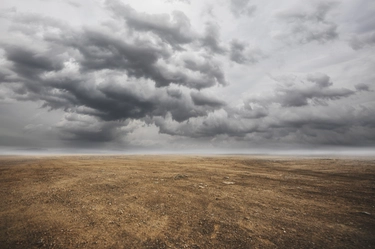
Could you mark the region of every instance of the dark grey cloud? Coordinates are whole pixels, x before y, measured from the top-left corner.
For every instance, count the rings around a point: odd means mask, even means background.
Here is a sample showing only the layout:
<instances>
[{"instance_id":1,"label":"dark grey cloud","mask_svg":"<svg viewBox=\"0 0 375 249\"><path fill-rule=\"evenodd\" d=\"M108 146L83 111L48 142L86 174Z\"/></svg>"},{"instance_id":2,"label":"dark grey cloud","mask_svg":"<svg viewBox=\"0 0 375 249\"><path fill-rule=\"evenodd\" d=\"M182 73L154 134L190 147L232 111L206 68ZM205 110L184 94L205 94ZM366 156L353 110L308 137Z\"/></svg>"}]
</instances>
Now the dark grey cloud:
<instances>
[{"instance_id":1,"label":"dark grey cloud","mask_svg":"<svg viewBox=\"0 0 375 249\"><path fill-rule=\"evenodd\" d=\"M31 50L25 47L8 45L4 45L5 57L8 61L12 63L12 70L19 76L27 79L37 77L41 72L55 71L62 70L63 66L62 60L59 60L59 57L55 55L53 59L50 54Z\"/></svg>"},{"instance_id":2,"label":"dark grey cloud","mask_svg":"<svg viewBox=\"0 0 375 249\"><path fill-rule=\"evenodd\" d=\"M80 32L73 32L60 38L56 39L51 38L52 41L68 47L76 49L83 56L79 60L83 70L101 70L105 69L120 70L126 71L127 75L136 78L145 78L153 80L158 87L168 86L173 83L193 88L200 89L214 86L216 84L226 85L224 74L221 70L220 66L209 56L204 56L203 61L195 62L192 58L182 61L174 61L175 55L179 52L172 49L177 46L192 40L194 38L185 39L186 32L182 29L180 20L175 23L164 16L144 16L136 12L128 6L115 2L110 1L111 6L118 15L122 13L121 17L127 16L127 21L132 20L131 24L135 31L152 31L159 38L161 42L151 42L148 36L142 38L139 35L133 39L128 39L124 40L122 36L115 36L109 31L90 29L86 29ZM211 51L219 52L220 48L216 43L210 43L211 39L207 39L207 45ZM178 65L178 63L183 64L181 68L177 68L172 70L167 65ZM126 16L129 11L134 14L137 18L131 19L132 15ZM184 16L182 21L184 26L188 21ZM167 46L164 42L166 38L172 48ZM160 22L154 20L160 19Z\"/></svg>"},{"instance_id":3,"label":"dark grey cloud","mask_svg":"<svg viewBox=\"0 0 375 249\"><path fill-rule=\"evenodd\" d=\"M170 113L173 119L179 121L187 120L191 117L202 116L206 115L210 110L206 108L200 107L193 102L187 93L179 92L182 94L176 98L176 94L171 96L171 90L165 89L156 90L151 88L146 90L145 88L135 91L129 88L130 87L125 88L119 84L111 84L103 86L101 90L105 95L107 99L113 100L114 103L122 104L118 107L109 108L106 106L106 110L116 111L114 114L120 115L114 119L129 118L133 118L137 119L149 116L164 116ZM125 114L128 109L132 113ZM172 92L176 93L176 90L172 89ZM148 90L147 94L144 93Z\"/></svg>"},{"instance_id":4,"label":"dark grey cloud","mask_svg":"<svg viewBox=\"0 0 375 249\"><path fill-rule=\"evenodd\" d=\"M248 133L256 132L258 129L258 124L245 121L241 119L237 119L229 118L227 113L222 110L215 113L211 113L205 119L200 118L192 119L191 120L178 123L167 119L155 118L155 124L160 128L160 132L171 135L176 136L181 136L195 138L206 138L210 137L212 138L219 135L225 135L237 137L242 136Z\"/></svg>"},{"instance_id":5,"label":"dark grey cloud","mask_svg":"<svg viewBox=\"0 0 375 249\"><path fill-rule=\"evenodd\" d=\"M160 39L168 43L172 46L177 48L182 44L191 43L195 39L195 35L192 31L190 21L184 13L179 11L174 11L171 16L167 14L150 14L137 12L133 8L118 1L106 1L107 6L114 14L118 19L123 19L127 24L129 28L133 30L145 32L150 32L157 36Z\"/></svg>"},{"instance_id":6,"label":"dark grey cloud","mask_svg":"<svg viewBox=\"0 0 375 249\"><path fill-rule=\"evenodd\" d=\"M237 119L228 119L224 116L218 117L209 117L205 120L204 120L197 130L197 136L203 136L212 137L223 134L234 137L241 137L245 134L257 132L259 128L257 124L251 123L246 123L245 121Z\"/></svg>"},{"instance_id":7,"label":"dark grey cloud","mask_svg":"<svg viewBox=\"0 0 375 249\"><path fill-rule=\"evenodd\" d=\"M194 60L194 58L187 58L183 60L184 66L186 68L195 72L198 72L206 77L203 80L208 87L215 85L217 82L217 84L222 86L226 86L228 83L225 78L225 76L223 70L219 64L212 60L206 60L208 59L200 60ZM205 87L195 87L199 89Z\"/></svg>"},{"instance_id":8,"label":"dark grey cloud","mask_svg":"<svg viewBox=\"0 0 375 249\"><path fill-rule=\"evenodd\" d=\"M368 145L374 142L375 137L372 133L374 130L374 119L366 116L374 112L373 108L369 109L361 107L357 108L352 108L347 106L339 111L337 109L333 109L326 111L320 110L320 113L316 112L312 112L302 113L301 110L293 115L285 115L284 117L280 117L278 121L273 123L271 126L279 130L288 130L287 136L296 141L301 141L308 144L346 145Z\"/></svg>"},{"instance_id":9,"label":"dark grey cloud","mask_svg":"<svg viewBox=\"0 0 375 249\"><path fill-rule=\"evenodd\" d=\"M176 98L180 98L182 97L182 93L181 89L177 88L168 88L167 90L167 94L172 97Z\"/></svg>"},{"instance_id":10,"label":"dark grey cloud","mask_svg":"<svg viewBox=\"0 0 375 249\"><path fill-rule=\"evenodd\" d=\"M308 81L315 83L318 87L322 88L326 88L331 86L334 84L331 81L330 77L328 75L320 73L316 73L314 74L310 74L306 77Z\"/></svg>"},{"instance_id":11,"label":"dark grey cloud","mask_svg":"<svg viewBox=\"0 0 375 249\"><path fill-rule=\"evenodd\" d=\"M305 83L301 86L295 84L294 79L292 82L288 77L279 80L283 83L277 87L273 95L269 96L256 97L250 100L250 101L266 106L273 103L279 104L283 107L296 107L310 105L327 105L327 101L332 100L348 97L355 94L355 91L345 88L330 88L333 84L330 80L329 76L319 73L308 75L305 80L301 79Z\"/></svg>"},{"instance_id":12,"label":"dark grey cloud","mask_svg":"<svg viewBox=\"0 0 375 249\"><path fill-rule=\"evenodd\" d=\"M247 59L245 55L244 56L244 52L246 48L246 44L236 40L233 40L231 43L230 58L231 60L240 64L246 63L247 61Z\"/></svg>"},{"instance_id":13,"label":"dark grey cloud","mask_svg":"<svg viewBox=\"0 0 375 249\"><path fill-rule=\"evenodd\" d=\"M247 98L241 106L226 106L222 109L212 112L206 117L197 117L179 123L169 120L156 118L155 123L159 128L161 132L175 136L203 137L217 138L224 135L226 142L235 141L242 143L250 142L254 144L258 143L272 145L294 143L300 144L315 145L323 144L328 145L339 145L364 146L374 143L375 137L372 133L375 129L375 120L372 115L375 111L371 105L356 105L352 106L346 101L355 95L364 94L368 89L363 85L356 86L356 91L343 88L336 88L328 75L317 73L313 73L305 76L283 77L278 78L279 85L274 94L267 96Z\"/></svg>"},{"instance_id":14,"label":"dark grey cloud","mask_svg":"<svg viewBox=\"0 0 375 249\"><path fill-rule=\"evenodd\" d=\"M146 78L153 79L158 86L166 86L173 82L185 84L198 84L201 82L189 82L184 72L162 72L155 63L160 59L166 58L170 56L169 51L160 47L147 43L144 44L140 43L138 45L126 42L108 34L93 30L86 30L81 33L75 34L67 39L60 41L64 45L72 47L79 51L82 57L79 61L83 70L93 71L109 69L114 70L125 70L128 76L139 78Z\"/></svg>"},{"instance_id":15,"label":"dark grey cloud","mask_svg":"<svg viewBox=\"0 0 375 249\"><path fill-rule=\"evenodd\" d=\"M227 52L227 49L222 45L221 45L219 28L216 24L209 22L210 23L206 23L205 29L205 33L201 39L201 45L206 48L206 49L212 53L223 54Z\"/></svg>"},{"instance_id":16,"label":"dark grey cloud","mask_svg":"<svg viewBox=\"0 0 375 249\"><path fill-rule=\"evenodd\" d=\"M251 48L247 43L237 40L232 40L230 45L230 59L235 62L239 64L253 64L258 62L262 59L265 58L265 54L259 49L255 48Z\"/></svg>"},{"instance_id":17,"label":"dark grey cloud","mask_svg":"<svg viewBox=\"0 0 375 249\"><path fill-rule=\"evenodd\" d=\"M206 108L195 105L188 94L189 90L184 92L177 89L161 88L155 88L152 86L143 85L137 86L137 82L123 82L116 80L104 82L96 86L93 78L89 78L85 81L78 82L74 81L68 82L66 81L61 84L60 78L51 78L46 81L52 88L53 96L61 101L57 103L51 99L42 98L47 106L55 107L54 104L62 104L61 108L71 108L75 106L86 106L96 111L88 113L107 121L115 120L140 119L150 116L164 116L168 113L172 114L172 118L178 121L182 121L193 117L206 115L210 110ZM59 92L54 89L60 89L65 95L57 94ZM83 113L80 110L74 110L79 113Z\"/></svg>"},{"instance_id":18,"label":"dark grey cloud","mask_svg":"<svg viewBox=\"0 0 375 249\"><path fill-rule=\"evenodd\" d=\"M270 146L304 145L313 146L317 145L346 146L367 146L374 143L375 120L370 115L375 114L374 108L365 110L351 108L347 106L343 110L331 109L327 110L321 109L319 111L304 107L300 107L292 112L287 109L278 109L270 110L271 115L266 115L257 119L234 118L226 114L211 114L205 119L199 118L191 120L188 122L177 123L161 119L155 122L159 126L161 132L175 136L183 136L199 138L207 137L213 139L224 136L226 143L229 144L234 141L246 147L247 143L269 147Z\"/></svg>"},{"instance_id":19,"label":"dark grey cloud","mask_svg":"<svg viewBox=\"0 0 375 249\"><path fill-rule=\"evenodd\" d=\"M4 83L8 83L14 81L14 78L12 76L12 72L9 70L4 69L6 68L0 68L0 84Z\"/></svg>"},{"instance_id":20,"label":"dark grey cloud","mask_svg":"<svg viewBox=\"0 0 375 249\"><path fill-rule=\"evenodd\" d=\"M96 5L102 16L109 15L99 24L97 19L86 20L86 25L72 24L38 14L27 14L17 11L0 12L0 18L7 25L0 26L0 33L7 26L6 36L0 43L0 107L18 103L18 108L4 107L9 117L28 103L49 113L44 121L55 114L54 122L25 121L20 125L20 119L9 122L0 119L0 137L6 139L0 145L13 146L24 143L31 147L36 137L41 134L77 147L88 147L113 144L122 145L146 138L141 144L155 144L155 140L162 138L166 144L186 146L199 144L246 148L250 146L327 145L373 146L375 142L375 113L371 83L374 78L370 71L373 61L370 55L374 44L371 11L364 10L365 17L347 18L346 13L358 13L359 4L314 1L299 8L291 8L295 4L279 3L287 9L275 15L261 4L258 9L264 16L254 14L254 22L246 23L250 29L242 30L246 16L253 15L256 8L250 0L232 0L227 2L231 8L210 8L214 14L228 12L219 19L214 15L191 21L181 10L166 14L149 14L118 1L107 1ZM279 36L283 40L269 39L269 34L276 34L264 24L280 28ZM15 123L25 138L10 132ZM202 5L192 2L187 13ZM309 70L318 70L326 73L304 74ZM282 74L293 73L268 79L267 75ZM226 90L220 88L228 85L227 76L233 82ZM302 46L315 41L321 46ZM171 2L190 3L190 1L176 0ZM348 40L355 51L348 49ZM181 8L181 4L167 6ZM259 46L269 51L266 55ZM285 46L285 41L295 46ZM323 44L335 40L335 44ZM353 4L357 9L349 9ZM344 24L352 20L352 25ZM229 20L234 24L223 23ZM72 11L69 6L61 5Z\"/></svg>"},{"instance_id":21,"label":"dark grey cloud","mask_svg":"<svg viewBox=\"0 0 375 249\"><path fill-rule=\"evenodd\" d=\"M199 89L212 86L215 84L226 84L223 72L221 72L220 66L208 57L199 58L199 62L191 58L181 61L174 61L175 51L164 44L159 42L154 43L149 40L148 37L142 38L138 36L134 38L129 37L125 41L122 37L114 35L111 30L99 29L93 29L73 30L66 27L63 31L61 36L56 37L48 34L45 36L49 46L58 46L62 52L67 52L79 62L81 71L115 70L124 71L131 77L152 79L157 86L166 86L172 83L184 85L190 87ZM10 60L15 60L16 66L20 71L26 62L17 61L17 54L24 53L21 57L31 62L33 67L49 66L54 69L61 69L61 61L47 61L52 59L51 54L44 58L34 52L29 51L26 55L24 49L18 47L13 49L8 46L4 48ZM23 19L17 21L25 26L33 26L38 24L40 20L36 20L36 24L33 22L34 18L27 18L28 24L23 23ZM167 64L173 65L182 64L181 68L170 69ZM158 27L149 27L149 29L155 31L157 35L160 30ZM80 52L78 55L72 53L71 50ZM47 19L43 23L44 26L48 25ZM160 34L160 38L168 36ZM49 24L54 27L54 21ZM172 24L171 32L173 33L174 29ZM35 56L37 56L38 61L35 61ZM55 54L54 60L58 58ZM52 68L41 68L47 70Z\"/></svg>"},{"instance_id":22,"label":"dark grey cloud","mask_svg":"<svg viewBox=\"0 0 375 249\"><path fill-rule=\"evenodd\" d=\"M328 15L334 8L338 4L335 2L326 1L322 1L317 3L313 3L310 10L306 10L298 8L286 10L278 13L277 16L280 20L283 20L286 24L287 29L284 30L280 36L281 38L289 40L292 39L297 42L303 44L315 41L321 43L323 43L334 40L338 37L337 27L338 28L337 24L330 20Z\"/></svg>"},{"instance_id":23,"label":"dark grey cloud","mask_svg":"<svg viewBox=\"0 0 375 249\"><path fill-rule=\"evenodd\" d=\"M269 115L269 112L267 107L257 104L248 99L243 102L243 106L235 108L231 107L226 107L225 109L227 112L230 118L241 119L258 119L263 118Z\"/></svg>"},{"instance_id":24,"label":"dark grey cloud","mask_svg":"<svg viewBox=\"0 0 375 249\"><path fill-rule=\"evenodd\" d=\"M210 52L214 54L223 54L227 51L224 45L221 44L220 37L220 30L219 26L211 22L205 23L205 30L203 34L199 34L193 31L190 21L184 13L180 11L174 11L171 15L167 14L150 14L138 12L133 8L118 1L108 1L106 3L109 10L112 11L116 19L125 21L127 25L132 31L141 32L147 32L153 34L155 38L159 39L169 45L178 50L184 50L187 44L194 44L197 46L202 46Z\"/></svg>"},{"instance_id":25,"label":"dark grey cloud","mask_svg":"<svg viewBox=\"0 0 375 249\"><path fill-rule=\"evenodd\" d=\"M360 83L355 85L355 89L358 91L370 91L370 89L369 85L368 85L364 83Z\"/></svg>"},{"instance_id":26,"label":"dark grey cloud","mask_svg":"<svg viewBox=\"0 0 375 249\"><path fill-rule=\"evenodd\" d=\"M223 106L225 106L225 102L221 100L215 98L206 94L204 94L200 92L191 92L190 94L193 101L195 105L200 106L206 106L219 108Z\"/></svg>"},{"instance_id":27,"label":"dark grey cloud","mask_svg":"<svg viewBox=\"0 0 375 249\"><path fill-rule=\"evenodd\" d=\"M55 127L59 128L60 133L60 137L65 140L77 141L92 142L96 143L99 142L101 143L106 142L112 142L118 139L127 132L121 130L121 127L127 125L119 122L101 122L92 117L86 115L68 114L64 116L64 119Z\"/></svg>"},{"instance_id":28,"label":"dark grey cloud","mask_svg":"<svg viewBox=\"0 0 375 249\"><path fill-rule=\"evenodd\" d=\"M242 15L248 16L252 16L256 10L256 6L254 5L250 5L250 0L230 0L230 8L232 13L235 17L239 17Z\"/></svg>"},{"instance_id":29,"label":"dark grey cloud","mask_svg":"<svg viewBox=\"0 0 375 249\"><path fill-rule=\"evenodd\" d=\"M130 120L146 120L153 117L164 117L168 115L174 120L181 122L193 117L206 116L209 112L222 107L225 103L215 98L197 93L191 90L227 84L224 74L220 66L210 55L195 51L195 45L187 47L183 50L175 47L191 42L195 37L186 35L184 28L189 28L189 22L182 13L175 13L172 19L168 19L169 16L152 16L137 12L128 6L115 2L107 3L112 11L117 13L116 20L120 19L120 13L127 15L124 25L119 30L110 24L95 28L73 28L54 20L41 17L22 15L11 20L17 24L17 31L36 41L35 46L25 47L3 43L2 48L7 67L0 71L1 83L7 83L7 88L12 94L12 98L22 101L42 101L42 107L63 110L71 116L61 125L57 127L68 140L94 140L98 142L110 141L117 137L117 130ZM88 128L85 120L71 119L72 114L77 114L77 117L88 117L93 126ZM47 31L41 36L35 36L31 29ZM127 28L132 29L125 40L122 32L127 32ZM160 40L149 40L149 32ZM200 43L200 38L196 38L195 42ZM56 29L60 32L57 36ZM93 134L97 134L95 139Z\"/></svg>"},{"instance_id":30,"label":"dark grey cloud","mask_svg":"<svg viewBox=\"0 0 375 249\"><path fill-rule=\"evenodd\" d=\"M276 103L280 103L282 107L288 107L301 106L308 105L310 101L316 105L327 105L326 101L329 100L339 99L340 98L349 96L354 94L354 91L347 89L343 88L337 89L329 89L325 91L321 91L321 89L313 88L306 89L279 89L279 91L276 95L276 99L274 100Z\"/></svg>"}]
</instances>

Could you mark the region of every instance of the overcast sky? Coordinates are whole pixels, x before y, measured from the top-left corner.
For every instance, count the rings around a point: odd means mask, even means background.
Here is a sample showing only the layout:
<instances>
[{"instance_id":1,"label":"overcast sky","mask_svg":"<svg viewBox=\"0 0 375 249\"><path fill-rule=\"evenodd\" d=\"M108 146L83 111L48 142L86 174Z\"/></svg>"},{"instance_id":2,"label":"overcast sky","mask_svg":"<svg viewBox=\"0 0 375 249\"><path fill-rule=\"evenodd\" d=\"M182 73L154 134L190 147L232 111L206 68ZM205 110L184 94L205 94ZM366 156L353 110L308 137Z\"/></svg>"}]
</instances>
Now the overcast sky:
<instances>
[{"instance_id":1,"label":"overcast sky","mask_svg":"<svg viewBox=\"0 0 375 249\"><path fill-rule=\"evenodd\" d=\"M133 0L1 0L0 9L0 153L19 152L111 152L115 153L154 152L238 152L243 153L305 150L310 152L333 150L373 151L375 145L375 0L312 1L296 0Z\"/></svg>"}]
</instances>

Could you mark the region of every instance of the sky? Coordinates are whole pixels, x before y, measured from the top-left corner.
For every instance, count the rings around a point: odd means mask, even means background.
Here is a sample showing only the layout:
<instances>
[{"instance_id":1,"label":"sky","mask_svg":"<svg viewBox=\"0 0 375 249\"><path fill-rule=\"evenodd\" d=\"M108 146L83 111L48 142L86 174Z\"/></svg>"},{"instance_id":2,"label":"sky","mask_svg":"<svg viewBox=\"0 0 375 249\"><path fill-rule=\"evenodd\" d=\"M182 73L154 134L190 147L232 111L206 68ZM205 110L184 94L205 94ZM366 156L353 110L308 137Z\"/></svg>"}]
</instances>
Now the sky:
<instances>
[{"instance_id":1,"label":"sky","mask_svg":"<svg viewBox=\"0 0 375 249\"><path fill-rule=\"evenodd\" d=\"M296 0L152 0L2 0L0 4L0 105L0 153L264 153L282 153L286 151L327 152L374 152L375 143L375 0L310 1Z\"/></svg>"}]
</instances>

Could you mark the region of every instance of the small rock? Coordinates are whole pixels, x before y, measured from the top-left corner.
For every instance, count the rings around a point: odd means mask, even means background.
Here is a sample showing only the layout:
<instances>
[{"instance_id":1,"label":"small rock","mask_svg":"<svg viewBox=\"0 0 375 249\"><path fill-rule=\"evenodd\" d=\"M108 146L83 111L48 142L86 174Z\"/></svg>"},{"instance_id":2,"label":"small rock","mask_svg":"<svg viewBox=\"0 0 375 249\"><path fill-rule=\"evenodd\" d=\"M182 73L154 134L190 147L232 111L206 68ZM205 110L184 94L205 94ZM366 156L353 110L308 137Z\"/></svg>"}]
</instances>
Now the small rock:
<instances>
[{"instance_id":1,"label":"small rock","mask_svg":"<svg viewBox=\"0 0 375 249\"><path fill-rule=\"evenodd\" d=\"M235 183L233 182L227 181L223 181L223 183L229 185L233 185Z\"/></svg>"},{"instance_id":2,"label":"small rock","mask_svg":"<svg viewBox=\"0 0 375 249\"><path fill-rule=\"evenodd\" d=\"M187 175L179 174L178 174L174 176L175 181L176 180L183 179L189 177Z\"/></svg>"},{"instance_id":3,"label":"small rock","mask_svg":"<svg viewBox=\"0 0 375 249\"><path fill-rule=\"evenodd\" d=\"M360 214L370 215L372 215L368 212L363 211L359 213L362 213Z\"/></svg>"},{"instance_id":4,"label":"small rock","mask_svg":"<svg viewBox=\"0 0 375 249\"><path fill-rule=\"evenodd\" d=\"M40 246L44 245L44 241L42 237L41 239L36 243Z\"/></svg>"}]
</instances>

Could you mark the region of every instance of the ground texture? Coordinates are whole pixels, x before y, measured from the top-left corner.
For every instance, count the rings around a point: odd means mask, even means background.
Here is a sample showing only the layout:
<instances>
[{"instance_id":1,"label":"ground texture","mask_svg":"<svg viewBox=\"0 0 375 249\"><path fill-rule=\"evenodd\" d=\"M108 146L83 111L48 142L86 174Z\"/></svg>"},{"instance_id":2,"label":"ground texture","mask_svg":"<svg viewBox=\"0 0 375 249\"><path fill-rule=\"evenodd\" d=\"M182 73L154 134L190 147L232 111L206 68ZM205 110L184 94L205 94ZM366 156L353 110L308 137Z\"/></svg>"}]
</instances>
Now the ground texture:
<instances>
[{"instance_id":1,"label":"ground texture","mask_svg":"<svg viewBox=\"0 0 375 249\"><path fill-rule=\"evenodd\" d=\"M341 158L302 158L239 156L81 156L17 157L1 156L0 164L0 248L375 248L375 160L368 158L345 159Z\"/></svg>"}]
</instances>

